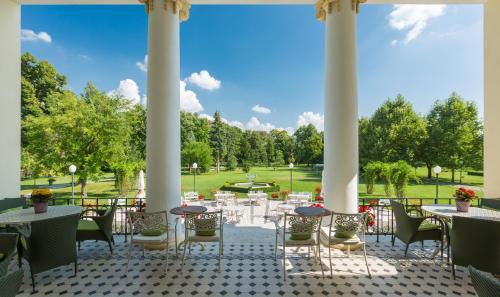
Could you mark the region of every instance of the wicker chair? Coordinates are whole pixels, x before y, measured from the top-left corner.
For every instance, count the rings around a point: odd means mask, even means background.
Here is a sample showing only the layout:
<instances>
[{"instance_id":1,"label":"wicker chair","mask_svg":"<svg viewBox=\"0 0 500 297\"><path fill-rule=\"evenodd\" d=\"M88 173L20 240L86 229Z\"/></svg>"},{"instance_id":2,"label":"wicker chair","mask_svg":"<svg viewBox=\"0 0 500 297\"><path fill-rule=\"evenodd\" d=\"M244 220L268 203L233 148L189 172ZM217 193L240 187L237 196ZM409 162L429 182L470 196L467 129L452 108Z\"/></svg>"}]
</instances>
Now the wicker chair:
<instances>
[{"instance_id":1,"label":"wicker chair","mask_svg":"<svg viewBox=\"0 0 500 297\"><path fill-rule=\"evenodd\" d=\"M496 210L500 210L500 198L483 198L482 197L480 206L483 208L487 208Z\"/></svg>"},{"instance_id":2,"label":"wicker chair","mask_svg":"<svg viewBox=\"0 0 500 297\"><path fill-rule=\"evenodd\" d=\"M291 214L285 213L283 217L283 226L280 226L280 221L276 220L275 223L276 227L275 248L275 259L277 259L278 239L281 239L283 247L283 276L286 281L286 247L307 247L309 257L311 248L314 250L314 257L317 261L318 257L321 268L323 278L324 276L324 270L321 262L320 241L320 228L322 220L322 216L303 216L296 214Z\"/></svg>"},{"instance_id":3,"label":"wicker chair","mask_svg":"<svg viewBox=\"0 0 500 297\"><path fill-rule=\"evenodd\" d=\"M331 277L333 277L333 271L331 251L332 247L338 244L342 244L346 246L347 250L347 255L349 258L350 254L351 246L356 246L361 245L363 250L366 267L369 276L371 279L371 274L367 260L366 249L365 231L367 222L368 213L359 213L355 214L337 213L333 212L332 214L330 223L327 228L323 229L328 237L328 242L329 260Z\"/></svg>"},{"instance_id":4,"label":"wicker chair","mask_svg":"<svg viewBox=\"0 0 500 297\"><path fill-rule=\"evenodd\" d=\"M76 276L77 269L76 232L80 215L76 214L66 216L31 222L31 230L30 234L22 233L21 241L23 246L23 252L22 257L29 263L33 289L35 291L35 274L49 270L57 267L74 263L74 271Z\"/></svg>"},{"instance_id":5,"label":"wicker chair","mask_svg":"<svg viewBox=\"0 0 500 297\"><path fill-rule=\"evenodd\" d=\"M469 265L468 268L473 285L476 292L479 297L496 297L500 296L500 281L496 278L490 274L476 269Z\"/></svg>"},{"instance_id":6,"label":"wicker chair","mask_svg":"<svg viewBox=\"0 0 500 297\"><path fill-rule=\"evenodd\" d=\"M185 237L182 264L182 268L183 270L187 249L191 254L191 247L192 243L219 242L218 266L218 270L221 271L221 257L223 253L223 245L224 241L223 234L223 219L222 210L217 211L207 212L200 214L186 214L185 229ZM192 232L196 234L191 235Z\"/></svg>"},{"instance_id":7,"label":"wicker chair","mask_svg":"<svg viewBox=\"0 0 500 297\"><path fill-rule=\"evenodd\" d=\"M22 270L18 270L13 272L8 273L8 267L15 252L18 240L18 234L14 233L0 233L0 253L3 254L3 258L0 261L0 297L15 297L21 285L24 274Z\"/></svg>"},{"instance_id":8,"label":"wicker chair","mask_svg":"<svg viewBox=\"0 0 500 297\"><path fill-rule=\"evenodd\" d=\"M81 241L90 240L96 240L105 241L108 243L111 255L113 252L113 246L114 242L113 233L112 227L115 213L117 207L118 199L114 199L111 205L111 207L106 210L103 215L97 216L83 216L84 219L79 221L77 235L78 247L80 248Z\"/></svg>"},{"instance_id":9,"label":"wicker chair","mask_svg":"<svg viewBox=\"0 0 500 297\"><path fill-rule=\"evenodd\" d=\"M410 244L418 241L422 242L422 247L425 240L433 240L440 241L441 253L441 258L443 258L443 249L444 223L438 218L434 216L411 216L407 213L403 204L394 200L390 201L393 210L394 218L395 216L396 228L392 242L393 247L396 239L397 238L406 244L405 253L406 258L408 250ZM427 220L432 218L439 222L439 225L428 222Z\"/></svg>"},{"instance_id":10,"label":"wicker chair","mask_svg":"<svg viewBox=\"0 0 500 297\"><path fill-rule=\"evenodd\" d=\"M0 276L0 297L15 297L22 283L23 275L24 277L24 273L21 269L16 271L12 272L3 276Z\"/></svg>"},{"instance_id":11,"label":"wicker chair","mask_svg":"<svg viewBox=\"0 0 500 297\"><path fill-rule=\"evenodd\" d=\"M166 255L165 268L166 272L168 269L168 265L169 233L174 229L169 227L167 215L167 211L161 211L159 212L128 212L127 214L130 227L130 240L126 270L126 274L128 274L128 269L131 257L132 250L134 245L138 245L142 246L142 254L144 258L145 245L166 245L165 250Z\"/></svg>"}]
</instances>

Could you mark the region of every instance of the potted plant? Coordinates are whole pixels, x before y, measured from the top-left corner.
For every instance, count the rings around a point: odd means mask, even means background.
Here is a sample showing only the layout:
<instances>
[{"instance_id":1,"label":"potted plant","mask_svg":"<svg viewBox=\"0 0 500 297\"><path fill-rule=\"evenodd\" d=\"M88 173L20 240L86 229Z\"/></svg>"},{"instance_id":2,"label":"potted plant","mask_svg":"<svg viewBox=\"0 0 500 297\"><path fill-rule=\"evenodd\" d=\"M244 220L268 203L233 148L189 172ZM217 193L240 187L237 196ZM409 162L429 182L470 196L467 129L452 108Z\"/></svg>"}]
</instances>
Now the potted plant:
<instances>
[{"instance_id":1,"label":"potted plant","mask_svg":"<svg viewBox=\"0 0 500 297\"><path fill-rule=\"evenodd\" d=\"M372 209L370 206L364 205L358 207L358 212L361 213L367 213L367 217L366 222L367 227L372 227L375 223L375 215L372 211Z\"/></svg>"},{"instance_id":2,"label":"potted plant","mask_svg":"<svg viewBox=\"0 0 500 297\"><path fill-rule=\"evenodd\" d=\"M50 189L44 188L40 188L42 189L34 189L31 194L31 198L34 208L35 213L43 213L47 212L48 207L48 203L52 198L53 194L51 193Z\"/></svg>"},{"instance_id":3,"label":"potted plant","mask_svg":"<svg viewBox=\"0 0 500 297\"><path fill-rule=\"evenodd\" d=\"M272 193L271 196L271 198L276 200L277 199L279 198L279 194L277 193Z\"/></svg>"},{"instance_id":4,"label":"potted plant","mask_svg":"<svg viewBox=\"0 0 500 297\"><path fill-rule=\"evenodd\" d=\"M477 198L476 194L473 190L462 187L460 187L455 191L455 195L454 196L456 200L456 208L458 212L468 212L472 200Z\"/></svg>"},{"instance_id":5,"label":"potted plant","mask_svg":"<svg viewBox=\"0 0 500 297\"><path fill-rule=\"evenodd\" d=\"M205 200L205 195L202 193L201 192L198 196L198 200Z\"/></svg>"}]
</instances>

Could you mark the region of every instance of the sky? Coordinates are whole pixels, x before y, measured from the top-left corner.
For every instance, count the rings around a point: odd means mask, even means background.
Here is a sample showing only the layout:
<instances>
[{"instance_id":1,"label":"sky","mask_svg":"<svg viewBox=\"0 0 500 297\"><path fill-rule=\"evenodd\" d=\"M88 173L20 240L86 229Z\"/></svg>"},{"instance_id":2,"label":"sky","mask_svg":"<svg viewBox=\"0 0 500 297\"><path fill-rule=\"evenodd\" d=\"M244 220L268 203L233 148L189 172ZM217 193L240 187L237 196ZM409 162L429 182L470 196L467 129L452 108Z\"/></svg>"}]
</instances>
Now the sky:
<instances>
[{"instance_id":1,"label":"sky","mask_svg":"<svg viewBox=\"0 0 500 297\"><path fill-rule=\"evenodd\" d=\"M323 130L324 42L324 24L316 20L313 6L307 5L275 6L192 6L189 21L181 22L181 79L179 83L182 109L210 118L217 110L228 123L246 129L268 131L275 128L292 132L300 126L311 123ZM476 101L482 118L483 109L483 5L362 5L357 21L358 83L359 116L369 116L386 100L401 94L413 104L416 111L423 114L428 112L436 100L443 100L456 90L464 99ZM39 59L48 61L67 77L69 88L79 94L89 81L100 89L109 93L122 95L142 105L147 101L147 15L141 5L118 6L22 6L22 52L29 51Z\"/></svg>"}]
</instances>

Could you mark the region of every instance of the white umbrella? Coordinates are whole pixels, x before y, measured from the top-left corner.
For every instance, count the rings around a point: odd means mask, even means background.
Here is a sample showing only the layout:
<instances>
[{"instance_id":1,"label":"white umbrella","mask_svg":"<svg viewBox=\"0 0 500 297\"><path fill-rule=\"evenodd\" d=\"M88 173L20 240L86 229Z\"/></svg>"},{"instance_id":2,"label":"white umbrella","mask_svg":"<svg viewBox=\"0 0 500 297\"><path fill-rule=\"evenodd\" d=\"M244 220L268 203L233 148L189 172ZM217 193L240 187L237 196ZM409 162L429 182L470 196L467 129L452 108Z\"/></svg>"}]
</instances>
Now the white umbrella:
<instances>
[{"instance_id":1,"label":"white umbrella","mask_svg":"<svg viewBox=\"0 0 500 297\"><path fill-rule=\"evenodd\" d=\"M138 190L144 190L145 188L144 173L141 169L138 176Z\"/></svg>"}]
</instances>

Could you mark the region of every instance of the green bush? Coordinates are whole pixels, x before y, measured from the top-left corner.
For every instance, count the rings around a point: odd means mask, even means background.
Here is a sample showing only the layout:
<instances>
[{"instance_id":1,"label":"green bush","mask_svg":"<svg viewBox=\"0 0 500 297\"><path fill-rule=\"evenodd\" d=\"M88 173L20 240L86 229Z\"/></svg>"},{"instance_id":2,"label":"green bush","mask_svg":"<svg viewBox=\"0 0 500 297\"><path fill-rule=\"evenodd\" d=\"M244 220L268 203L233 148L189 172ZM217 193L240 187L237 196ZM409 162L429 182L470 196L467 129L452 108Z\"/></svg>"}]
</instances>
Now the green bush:
<instances>
[{"instance_id":1,"label":"green bush","mask_svg":"<svg viewBox=\"0 0 500 297\"><path fill-rule=\"evenodd\" d=\"M391 179L394 186L395 193L397 198L405 198L406 194L407 186L410 180L418 181L418 179L413 168L409 164L404 161L399 161L390 165L392 169Z\"/></svg>"}]
</instances>

